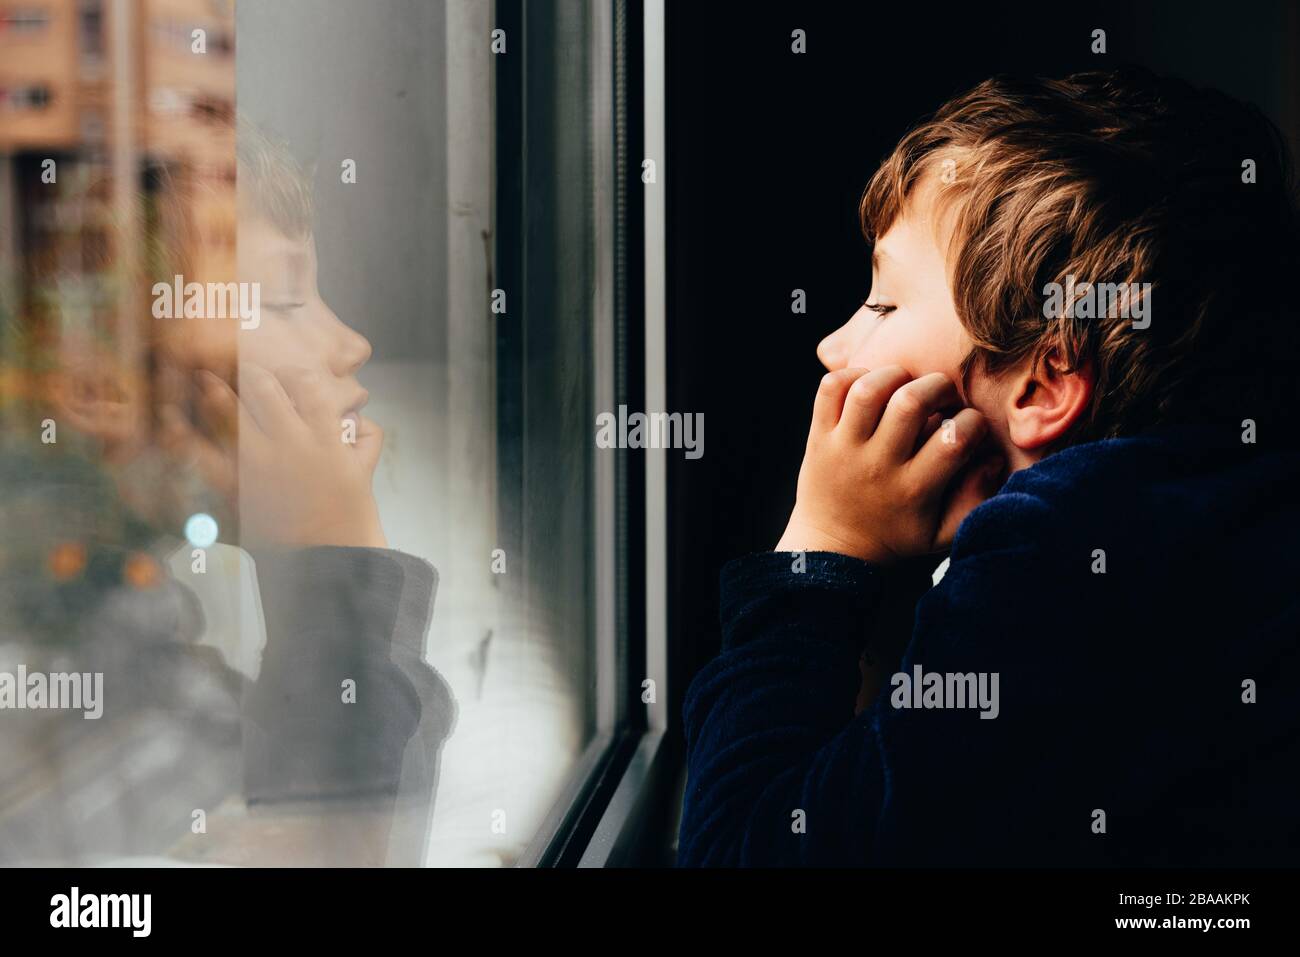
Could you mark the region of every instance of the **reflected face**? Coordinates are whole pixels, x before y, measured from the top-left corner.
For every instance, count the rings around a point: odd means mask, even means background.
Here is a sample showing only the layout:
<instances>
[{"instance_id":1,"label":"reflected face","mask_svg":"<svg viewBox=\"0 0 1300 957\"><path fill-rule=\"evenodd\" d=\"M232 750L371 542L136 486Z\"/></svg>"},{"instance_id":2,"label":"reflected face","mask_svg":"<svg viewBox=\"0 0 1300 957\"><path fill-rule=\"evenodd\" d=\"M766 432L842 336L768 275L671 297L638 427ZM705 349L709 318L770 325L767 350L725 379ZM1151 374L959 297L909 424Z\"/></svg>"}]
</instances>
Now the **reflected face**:
<instances>
[{"instance_id":1,"label":"reflected face","mask_svg":"<svg viewBox=\"0 0 1300 957\"><path fill-rule=\"evenodd\" d=\"M169 353L186 368L211 370L230 380L238 363L252 363L273 372L286 367L302 368L322 374L336 398L340 416L358 410L369 397L354 376L372 355L369 340L342 322L322 298L317 283L317 255L313 236L289 237L261 216L239 220L237 269L239 281L260 285L260 321L255 328L240 328L239 320L209 319L174 320L168 339Z\"/></svg>"}]
</instances>

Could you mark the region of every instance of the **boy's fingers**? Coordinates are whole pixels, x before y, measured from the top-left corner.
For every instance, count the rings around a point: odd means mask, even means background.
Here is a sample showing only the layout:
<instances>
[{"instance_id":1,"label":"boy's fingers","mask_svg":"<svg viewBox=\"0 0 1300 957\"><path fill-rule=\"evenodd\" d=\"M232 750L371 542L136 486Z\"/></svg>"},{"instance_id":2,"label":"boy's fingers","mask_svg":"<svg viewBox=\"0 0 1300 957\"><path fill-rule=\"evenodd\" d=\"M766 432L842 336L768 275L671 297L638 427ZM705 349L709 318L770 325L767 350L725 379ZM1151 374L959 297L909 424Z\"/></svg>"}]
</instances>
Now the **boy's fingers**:
<instances>
[{"instance_id":1,"label":"boy's fingers","mask_svg":"<svg viewBox=\"0 0 1300 957\"><path fill-rule=\"evenodd\" d=\"M240 434L244 433L249 440L260 434L260 430L231 387L222 379L210 371L202 370L197 377L201 387L198 409L204 424L222 447L233 453L237 450Z\"/></svg>"},{"instance_id":2,"label":"boy's fingers","mask_svg":"<svg viewBox=\"0 0 1300 957\"><path fill-rule=\"evenodd\" d=\"M960 405L960 395L954 383L943 373L931 373L900 386L890 398L875 435L879 451L891 461L902 462L912 457L918 439L930 416L946 408Z\"/></svg>"},{"instance_id":3,"label":"boy's fingers","mask_svg":"<svg viewBox=\"0 0 1300 957\"><path fill-rule=\"evenodd\" d=\"M924 444L940 427L946 417L941 413L933 413L928 418L925 426L918 437L914 452L918 451Z\"/></svg>"},{"instance_id":4,"label":"boy's fingers","mask_svg":"<svg viewBox=\"0 0 1300 957\"><path fill-rule=\"evenodd\" d=\"M197 408L198 417L205 428L222 446L234 448L237 440L239 419L238 401L232 390L217 375L207 370L201 370L195 375L199 386Z\"/></svg>"},{"instance_id":5,"label":"boy's fingers","mask_svg":"<svg viewBox=\"0 0 1300 957\"><path fill-rule=\"evenodd\" d=\"M950 546L958 528L970 512L996 493L1006 479L1007 468L1005 459L999 454L986 457L977 452L968 461L967 465L952 482L944 497L944 506L934 544L935 550L944 549Z\"/></svg>"},{"instance_id":6,"label":"boy's fingers","mask_svg":"<svg viewBox=\"0 0 1300 957\"><path fill-rule=\"evenodd\" d=\"M874 370L853 382L846 396L839 426L851 438L857 441L864 442L872 437L892 396L911 379L909 373L900 366L889 366Z\"/></svg>"},{"instance_id":7,"label":"boy's fingers","mask_svg":"<svg viewBox=\"0 0 1300 957\"><path fill-rule=\"evenodd\" d=\"M851 385L859 378L869 373L867 369L859 368L847 368L828 373L822 378L815 401L812 419L813 426L823 431L828 431L834 428L839 422L847 393Z\"/></svg>"},{"instance_id":8,"label":"boy's fingers","mask_svg":"<svg viewBox=\"0 0 1300 957\"><path fill-rule=\"evenodd\" d=\"M221 494L229 495L236 489L237 473L231 456L198 432L175 406L169 404L163 406L160 412L163 430L161 440L165 451L195 466L204 480Z\"/></svg>"},{"instance_id":9,"label":"boy's fingers","mask_svg":"<svg viewBox=\"0 0 1300 957\"><path fill-rule=\"evenodd\" d=\"M241 363L239 369L239 397L241 405L251 414L261 432L271 437L285 437L296 428L301 428L301 422L294 410L292 401L277 378L267 370L250 363Z\"/></svg>"},{"instance_id":10,"label":"boy's fingers","mask_svg":"<svg viewBox=\"0 0 1300 957\"><path fill-rule=\"evenodd\" d=\"M938 430L921 448L907 468L915 481L937 495L941 493L971 457L989 429L987 421L980 412L972 408L964 408L951 418L943 421Z\"/></svg>"},{"instance_id":11,"label":"boy's fingers","mask_svg":"<svg viewBox=\"0 0 1300 957\"><path fill-rule=\"evenodd\" d=\"M339 420L331 406L323 378L319 373L297 367L284 367L276 370L276 374L293 403L298 415L319 437L337 438L340 430Z\"/></svg>"}]
</instances>

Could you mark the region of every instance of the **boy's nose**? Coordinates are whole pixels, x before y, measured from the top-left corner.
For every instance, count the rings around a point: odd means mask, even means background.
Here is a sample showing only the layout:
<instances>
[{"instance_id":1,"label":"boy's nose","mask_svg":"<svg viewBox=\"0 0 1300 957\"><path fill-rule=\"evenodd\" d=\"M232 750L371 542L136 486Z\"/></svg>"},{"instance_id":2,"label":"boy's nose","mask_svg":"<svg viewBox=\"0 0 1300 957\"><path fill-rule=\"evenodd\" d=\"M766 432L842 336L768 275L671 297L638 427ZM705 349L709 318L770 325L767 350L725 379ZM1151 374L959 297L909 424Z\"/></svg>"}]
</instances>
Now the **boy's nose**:
<instances>
[{"instance_id":1,"label":"boy's nose","mask_svg":"<svg viewBox=\"0 0 1300 957\"><path fill-rule=\"evenodd\" d=\"M846 367L848 355L848 323L821 340L815 352L825 368L829 371L834 371Z\"/></svg>"},{"instance_id":2,"label":"boy's nose","mask_svg":"<svg viewBox=\"0 0 1300 957\"><path fill-rule=\"evenodd\" d=\"M366 364L372 355L372 344L362 335L336 319L340 341L339 348L335 351L336 359L334 372L339 375L353 374Z\"/></svg>"},{"instance_id":3,"label":"boy's nose","mask_svg":"<svg viewBox=\"0 0 1300 957\"><path fill-rule=\"evenodd\" d=\"M839 327L821 341L816 350L819 359L828 371L834 372L852 365L861 365L861 355L863 348L879 325L880 320L869 312L864 305Z\"/></svg>"}]
</instances>

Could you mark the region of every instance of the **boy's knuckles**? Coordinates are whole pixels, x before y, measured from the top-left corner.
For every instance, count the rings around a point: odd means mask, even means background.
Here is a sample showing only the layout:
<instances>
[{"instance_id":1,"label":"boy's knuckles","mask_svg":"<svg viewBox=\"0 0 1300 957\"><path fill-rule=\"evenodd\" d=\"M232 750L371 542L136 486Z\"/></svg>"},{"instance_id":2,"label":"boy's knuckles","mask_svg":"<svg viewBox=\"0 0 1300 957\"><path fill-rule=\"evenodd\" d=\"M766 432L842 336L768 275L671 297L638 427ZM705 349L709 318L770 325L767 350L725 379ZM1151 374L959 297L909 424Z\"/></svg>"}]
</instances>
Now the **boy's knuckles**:
<instances>
[{"instance_id":1,"label":"boy's knuckles","mask_svg":"<svg viewBox=\"0 0 1300 957\"><path fill-rule=\"evenodd\" d=\"M830 398L838 394L842 388L843 376L843 369L838 371L829 373L823 376L819 384L818 393L819 398Z\"/></svg>"},{"instance_id":2,"label":"boy's knuckles","mask_svg":"<svg viewBox=\"0 0 1300 957\"><path fill-rule=\"evenodd\" d=\"M833 399L843 395L845 390L857 379L863 375L865 370L854 368L847 368L834 371L823 376L818 391L819 398Z\"/></svg>"},{"instance_id":3,"label":"boy's knuckles","mask_svg":"<svg viewBox=\"0 0 1300 957\"><path fill-rule=\"evenodd\" d=\"M248 389L263 393L268 393L274 391L275 385L270 376L262 373L257 373L244 378L242 384Z\"/></svg>"},{"instance_id":4,"label":"boy's knuckles","mask_svg":"<svg viewBox=\"0 0 1300 957\"><path fill-rule=\"evenodd\" d=\"M958 413L953 420L953 429L958 444L971 445L983 439L987 433L989 428L988 420L979 412L972 408L967 408Z\"/></svg>"},{"instance_id":5,"label":"boy's knuckles","mask_svg":"<svg viewBox=\"0 0 1300 957\"><path fill-rule=\"evenodd\" d=\"M916 418L928 414L928 408L919 391L912 383L897 390L891 398L888 404L895 414L907 418Z\"/></svg>"},{"instance_id":6,"label":"boy's knuckles","mask_svg":"<svg viewBox=\"0 0 1300 957\"><path fill-rule=\"evenodd\" d=\"M263 395L267 394L273 386L274 381L270 374L255 366L245 364L241 366L239 374L239 391L245 393Z\"/></svg>"},{"instance_id":7,"label":"boy's knuckles","mask_svg":"<svg viewBox=\"0 0 1300 957\"><path fill-rule=\"evenodd\" d=\"M883 388L864 377L853 384L849 391L848 396L857 410L861 411L877 405L883 397Z\"/></svg>"},{"instance_id":8,"label":"boy's knuckles","mask_svg":"<svg viewBox=\"0 0 1300 957\"><path fill-rule=\"evenodd\" d=\"M863 476L870 484L878 486L887 482L890 478L891 469L888 464L874 457L868 457L863 462L861 468Z\"/></svg>"},{"instance_id":9,"label":"boy's knuckles","mask_svg":"<svg viewBox=\"0 0 1300 957\"><path fill-rule=\"evenodd\" d=\"M280 395L280 389L276 383L267 379L258 379L249 384L248 388L252 395L259 401L269 403L277 400Z\"/></svg>"}]
</instances>

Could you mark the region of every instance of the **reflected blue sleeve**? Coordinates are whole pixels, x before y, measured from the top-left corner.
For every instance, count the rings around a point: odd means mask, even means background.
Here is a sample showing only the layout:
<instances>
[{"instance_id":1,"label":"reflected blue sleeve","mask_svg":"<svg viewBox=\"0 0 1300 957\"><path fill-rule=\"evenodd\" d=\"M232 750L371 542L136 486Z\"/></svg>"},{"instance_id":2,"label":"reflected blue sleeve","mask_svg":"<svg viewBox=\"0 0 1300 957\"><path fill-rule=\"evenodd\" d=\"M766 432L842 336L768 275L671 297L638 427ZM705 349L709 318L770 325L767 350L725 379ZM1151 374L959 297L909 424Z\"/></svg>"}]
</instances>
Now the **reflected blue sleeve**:
<instances>
[{"instance_id":1,"label":"reflected blue sleeve","mask_svg":"<svg viewBox=\"0 0 1300 957\"><path fill-rule=\"evenodd\" d=\"M257 682L245 701L245 793L250 802L419 792L432 799L440 747L454 724L455 704L446 682L423 659L423 642L430 618L436 574L430 563L393 550L363 548L323 547L254 555L268 640Z\"/></svg>"}]
</instances>

